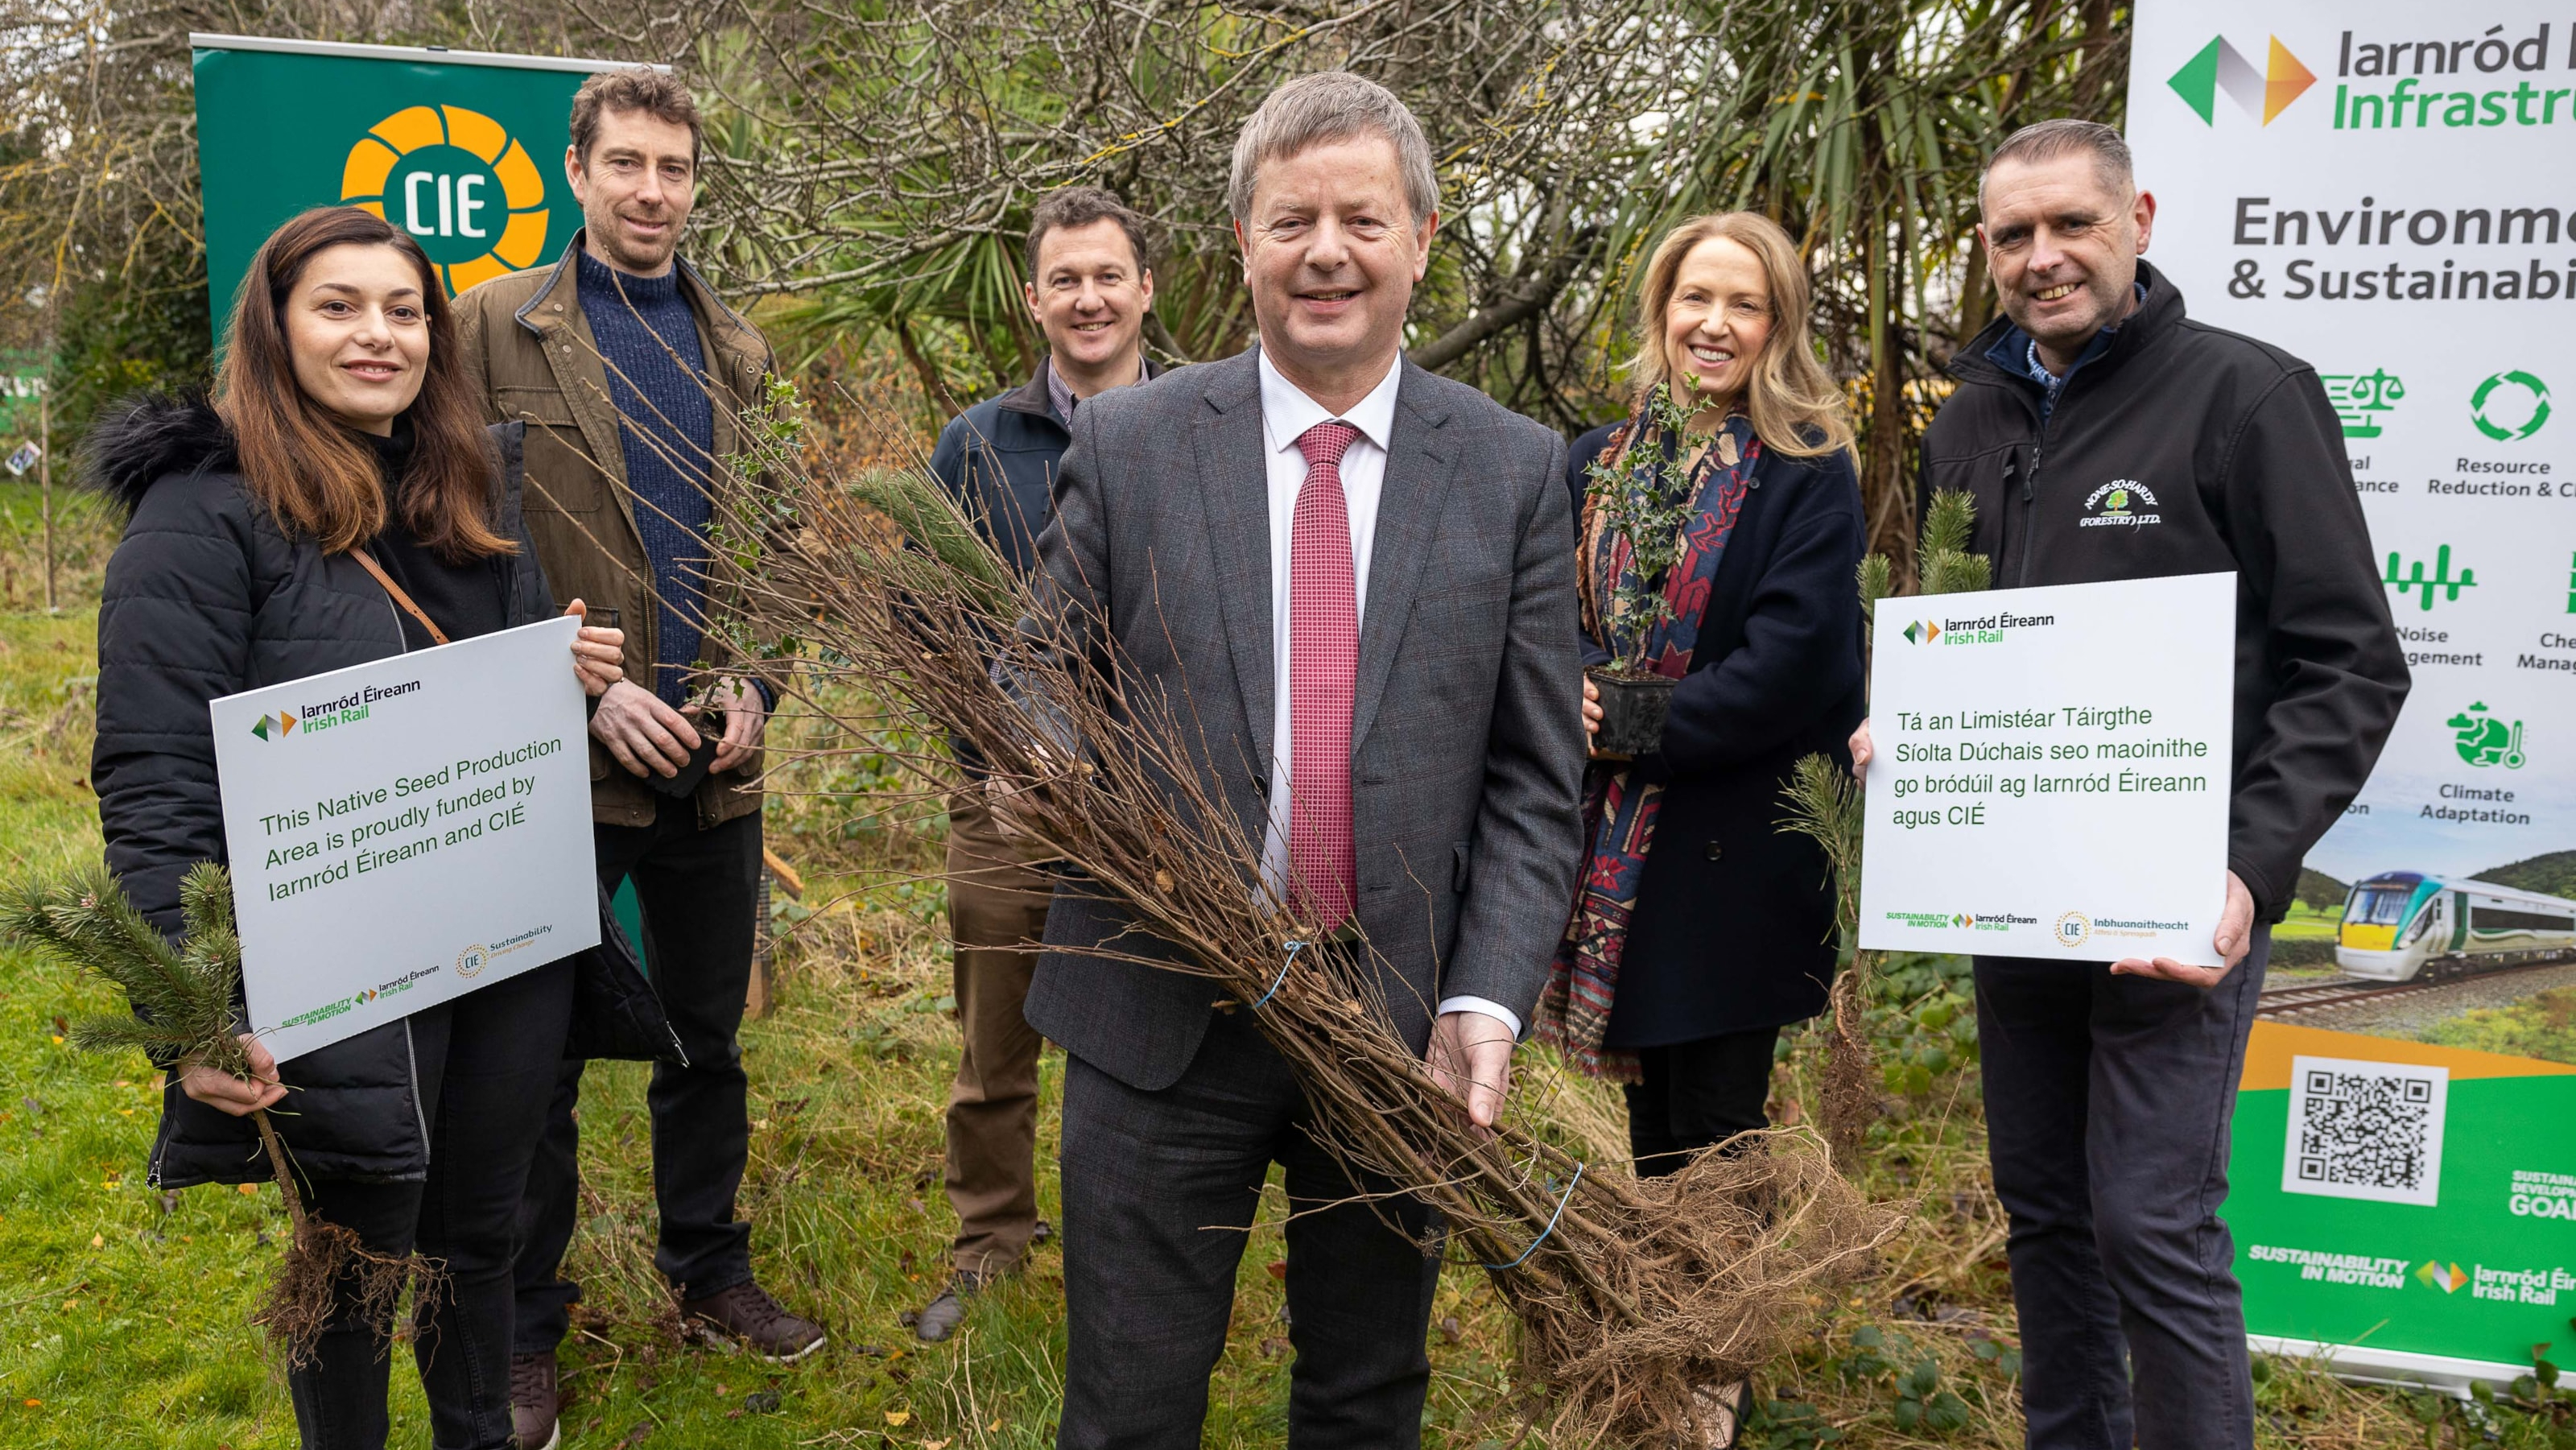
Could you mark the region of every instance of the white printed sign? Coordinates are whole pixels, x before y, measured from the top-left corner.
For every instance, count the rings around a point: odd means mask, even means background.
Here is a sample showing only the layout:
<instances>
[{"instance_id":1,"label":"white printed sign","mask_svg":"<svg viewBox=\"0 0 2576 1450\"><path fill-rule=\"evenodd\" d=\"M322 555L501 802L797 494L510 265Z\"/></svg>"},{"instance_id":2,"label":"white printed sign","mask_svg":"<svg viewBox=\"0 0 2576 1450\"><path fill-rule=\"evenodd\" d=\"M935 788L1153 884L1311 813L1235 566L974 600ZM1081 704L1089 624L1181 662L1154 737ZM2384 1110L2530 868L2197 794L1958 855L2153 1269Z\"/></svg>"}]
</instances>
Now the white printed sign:
<instances>
[{"instance_id":1,"label":"white printed sign","mask_svg":"<svg viewBox=\"0 0 2576 1450\"><path fill-rule=\"evenodd\" d=\"M280 1062L598 944L599 938L583 695L569 661L578 621L565 617L218 699L210 703L250 1021Z\"/></svg>"},{"instance_id":2,"label":"white printed sign","mask_svg":"<svg viewBox=\"0 0 2576 1450\"><path fill-rule=\"evenodd\" d=\"M1883 600L1876 608L1871 693L1874 754L1868 771L1859 942L1865 948L2109 961L2161 956L2196 965L2217 964L2211 940L2223 903L2229 792L2235 575L2202 575Z\"/></svg>"}]
</instances>

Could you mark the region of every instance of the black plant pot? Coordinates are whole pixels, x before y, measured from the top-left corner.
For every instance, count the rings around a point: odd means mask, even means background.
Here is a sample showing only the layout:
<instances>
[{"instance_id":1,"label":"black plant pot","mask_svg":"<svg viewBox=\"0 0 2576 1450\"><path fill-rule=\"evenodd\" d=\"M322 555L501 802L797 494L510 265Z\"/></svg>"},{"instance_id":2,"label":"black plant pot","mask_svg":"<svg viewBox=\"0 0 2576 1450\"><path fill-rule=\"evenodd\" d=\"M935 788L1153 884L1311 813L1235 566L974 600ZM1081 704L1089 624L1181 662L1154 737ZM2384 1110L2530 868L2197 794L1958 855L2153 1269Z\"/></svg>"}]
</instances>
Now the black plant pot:
<instances>
[{"instance_id":1,"label":"black plant pot","mask_svg":"<svg viewBox=\"0 0 2576 1450\"><path fill-rule=\"evenodd\" d=\"M1603 717L1592 745L1596 757L1630 760L1659 751L1675 680L1659 675L1634 676L1587 668L1586 675L1598 689Z\"/></svg>"}]
</instances>

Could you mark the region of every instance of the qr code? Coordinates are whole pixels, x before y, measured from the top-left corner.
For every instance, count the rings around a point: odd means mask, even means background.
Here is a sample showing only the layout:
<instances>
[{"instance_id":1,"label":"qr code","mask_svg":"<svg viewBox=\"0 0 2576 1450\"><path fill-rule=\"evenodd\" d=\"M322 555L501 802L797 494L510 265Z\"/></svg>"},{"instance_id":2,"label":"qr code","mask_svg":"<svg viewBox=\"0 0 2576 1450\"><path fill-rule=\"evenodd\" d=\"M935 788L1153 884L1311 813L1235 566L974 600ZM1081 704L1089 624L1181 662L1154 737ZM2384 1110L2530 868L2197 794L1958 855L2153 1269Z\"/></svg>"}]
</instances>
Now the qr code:
<instances>
[{"instance_id":1,"label":"qr code","mask_svg":"<svg viewBox=\"0 0 2576 1450\"><path fill-rule=\"evenodd\" d=\"M2437 1207L2449 1070L2436 1066L2296 1056L2293 1065L2283 1177L2283 1191Z\"/></svg>"}]
</instances>

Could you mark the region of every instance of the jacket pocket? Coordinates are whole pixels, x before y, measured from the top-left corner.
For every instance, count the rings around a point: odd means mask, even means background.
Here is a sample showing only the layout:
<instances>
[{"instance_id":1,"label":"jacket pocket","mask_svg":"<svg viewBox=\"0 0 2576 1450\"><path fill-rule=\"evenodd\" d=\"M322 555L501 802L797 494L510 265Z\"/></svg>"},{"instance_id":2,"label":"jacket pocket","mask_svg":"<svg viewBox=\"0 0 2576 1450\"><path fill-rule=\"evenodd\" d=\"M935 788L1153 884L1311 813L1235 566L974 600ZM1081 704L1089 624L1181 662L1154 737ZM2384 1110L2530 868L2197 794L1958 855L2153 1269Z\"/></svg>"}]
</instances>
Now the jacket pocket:
<instances>
[{"instance_id":1,"label":"jacket pocket","mask_svg":"<svg viewBox=\"0 0 2576 1450\"><path fill-rule=\"evenodd\" d=\"M495 389L495 403L505 420L525 423L523 509L530 514L559 513L586 515L598 512L606 503L610 487L567 400L553 387L502 386Z\"/></svg>"}]
</instances>

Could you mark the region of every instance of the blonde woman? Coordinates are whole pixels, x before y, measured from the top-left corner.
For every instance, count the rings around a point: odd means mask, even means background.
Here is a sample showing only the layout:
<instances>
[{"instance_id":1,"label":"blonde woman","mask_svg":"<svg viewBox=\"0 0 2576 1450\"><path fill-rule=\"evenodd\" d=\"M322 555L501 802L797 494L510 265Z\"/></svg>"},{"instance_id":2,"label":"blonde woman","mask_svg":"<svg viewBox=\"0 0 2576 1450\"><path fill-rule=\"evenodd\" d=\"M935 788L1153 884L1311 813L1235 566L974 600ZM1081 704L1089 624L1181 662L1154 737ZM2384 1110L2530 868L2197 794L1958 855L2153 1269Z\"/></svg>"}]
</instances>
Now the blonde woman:
<instances>
[{"instance_id":1,"label":"blonde woman","mask_svg":"<svg viewBox=\"0 0 2576 1450\"><path fill-rule=\"evenodd\" d=\"M1768 1125L1765 1104L1778 1029L1822 1010L1836 959L1827 864L1812 841L1777 830L1780 791L1796 759L1815 751L1840 759L1863 712L1862 623L1853 580L1865 536L1844 401L1815 356L1808 328L1810 281L1789 237L1763 216L1731 212L1683 222L1660 242L1644 275L1635 400L1628 420L1583 435L1572 447L1567 478L1577 502L1584 646L1590 663L1636 657L1675 683L1660 749L1626 761L1595 760L1586 787L1586 862L1571 923L1540 1010L1540 1032L1580 1067L1625 1083L1638 1173L1672 1173L1695 1151ZM1612 487L1692 498L1677 563L1641 584L1665 597L1671 613L1637 641L1611 603L1622 575L1635 579L1628 543L1607 526L1599 500ZM1587 683L1587 729L1601 714Z\"/></svg>"}]
</instances>

